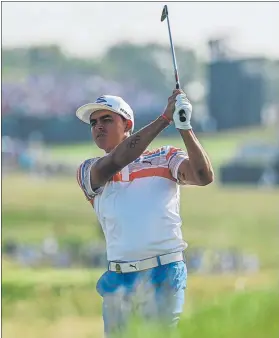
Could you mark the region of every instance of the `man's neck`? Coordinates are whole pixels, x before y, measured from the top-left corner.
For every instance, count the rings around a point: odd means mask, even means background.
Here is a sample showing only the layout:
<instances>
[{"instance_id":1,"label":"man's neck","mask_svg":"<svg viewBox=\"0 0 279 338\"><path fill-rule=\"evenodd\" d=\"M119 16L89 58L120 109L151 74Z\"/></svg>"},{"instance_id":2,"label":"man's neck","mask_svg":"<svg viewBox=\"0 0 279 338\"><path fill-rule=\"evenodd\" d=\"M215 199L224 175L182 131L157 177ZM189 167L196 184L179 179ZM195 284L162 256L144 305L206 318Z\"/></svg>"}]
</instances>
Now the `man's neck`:
<instances>
[{"instance_id":1,"label":"man's neck","mask_svg":"<svg viewBox=\"0 0 279 338\"><path fill-rule=\"evenodd\" d=\"M122 142L127 138L130 136L128 135L124 135L124 136L121 142L113 147L105 150L105 153L108 154L114 149Z\"/></svg>"}]
</instances>

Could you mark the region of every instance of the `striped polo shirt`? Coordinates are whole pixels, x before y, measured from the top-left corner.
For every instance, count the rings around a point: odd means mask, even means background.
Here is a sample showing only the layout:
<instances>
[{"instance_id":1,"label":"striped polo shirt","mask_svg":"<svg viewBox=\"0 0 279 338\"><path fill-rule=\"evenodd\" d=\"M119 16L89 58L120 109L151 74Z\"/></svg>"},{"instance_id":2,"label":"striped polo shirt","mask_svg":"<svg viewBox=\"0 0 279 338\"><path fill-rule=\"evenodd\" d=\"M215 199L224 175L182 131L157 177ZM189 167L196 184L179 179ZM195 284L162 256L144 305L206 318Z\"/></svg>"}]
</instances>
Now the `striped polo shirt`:
<instances>
[{"instance_id":1,"label":"striped polo shirt","mask_svg":"<svg viewBox=\"0 0 279 338\"><path fill-rule=\"evenodd\" d=\"M141 156L117 173L102 187L92 190L90 180L90 169L100 157L88 159L79 166L77 173L77 180L87 200L91 203L103 230L106 241L107 257L109 261L119 260L124 261L139 260L172 252L182 251L187 247L187 243L182 239L180 209L180 192L177 177L178 168L182 161L188 157L186 151L170 146L164 146L152 151L145 151Z\"/></svg>"}]
</instances>

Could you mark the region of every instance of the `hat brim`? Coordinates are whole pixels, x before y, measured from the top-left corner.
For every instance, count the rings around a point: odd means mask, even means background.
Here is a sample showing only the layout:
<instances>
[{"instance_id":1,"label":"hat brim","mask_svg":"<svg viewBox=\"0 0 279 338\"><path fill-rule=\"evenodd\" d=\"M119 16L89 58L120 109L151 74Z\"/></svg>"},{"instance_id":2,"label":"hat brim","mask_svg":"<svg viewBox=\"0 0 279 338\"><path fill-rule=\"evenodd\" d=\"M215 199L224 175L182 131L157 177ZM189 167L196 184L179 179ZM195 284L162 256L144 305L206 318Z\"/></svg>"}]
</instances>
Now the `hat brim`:
<instances>
[{"instance_id":1,"label":"hat brim","mask_svg":"<svg viewBox=\"0 0 279 338\"><path fill-rule=\"evenodd\" d=\"M107 110L115 113L119 115L122 115L118 112L116 111L112 108L106 105L99 104L95 103L88 103L78 108L76 112L76 116L82 121L85 123L90 124L90 117L92 114L93 113L99 110Z\"/></svg>"}]
</instances>

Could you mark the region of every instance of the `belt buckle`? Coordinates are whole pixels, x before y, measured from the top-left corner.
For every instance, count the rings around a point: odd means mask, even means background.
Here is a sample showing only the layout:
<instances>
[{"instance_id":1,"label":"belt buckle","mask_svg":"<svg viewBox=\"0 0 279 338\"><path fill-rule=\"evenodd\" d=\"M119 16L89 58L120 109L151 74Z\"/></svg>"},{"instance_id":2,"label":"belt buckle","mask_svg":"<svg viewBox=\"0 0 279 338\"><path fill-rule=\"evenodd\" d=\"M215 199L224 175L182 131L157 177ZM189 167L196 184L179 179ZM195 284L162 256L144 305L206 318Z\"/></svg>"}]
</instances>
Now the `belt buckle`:
<instances>
[{"instance_id":1,"label":"belt buckle","mask_svg":"<svg viewBox=\"0 0 279 338\"><path fill-rule=\"evenodd\" d=\"M119 263L116 263L115 267L116 271L116 273L121 273L122 271L121 272L121 267Z\"/></svg>"}]
</instances>

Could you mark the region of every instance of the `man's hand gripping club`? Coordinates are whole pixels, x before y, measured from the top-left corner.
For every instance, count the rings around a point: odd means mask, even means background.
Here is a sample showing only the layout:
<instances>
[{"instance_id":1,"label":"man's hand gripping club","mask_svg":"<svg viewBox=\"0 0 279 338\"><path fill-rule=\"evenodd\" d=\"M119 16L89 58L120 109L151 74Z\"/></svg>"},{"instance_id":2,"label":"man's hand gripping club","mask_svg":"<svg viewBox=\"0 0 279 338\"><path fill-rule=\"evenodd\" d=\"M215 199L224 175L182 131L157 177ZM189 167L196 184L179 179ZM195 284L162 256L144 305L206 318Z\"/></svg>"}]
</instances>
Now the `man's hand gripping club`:
<instances>
[{"instance_id":1,"label":"man's hand gripping club","mask_svg":"<svg viewBox=\"0 0 279 338\"><path fill-rule=\"evenodd\" d=\"M174 89L172 96L170 96L168 100L168 104L163 114L169 122L169 123L173 121L174 121L175 126L177 129L184 130L188 130L192 129L190 122L192 113L192 106L190 102L187 98L185 93L181 90L180 89L176 89L175 91ZM182 123L180 120L180 115L182 110L183 110L183 114L184 120Z\"/></svg>"},{"instance_id":2,"label":"man's hand gripping club","mask_svg":"<svg viewBox=\"0 0 279 338\"><path fill-rule=\"evenodd\" d=\"M190 102L187 98L185 93L182 93L176 96L175 110L173 114L173 119L175 126L177 129L186 130L192 129L192 127L190 123L192 112L192 106ZM181 112L182 111L183 111L184 121L183 122L180 120Z\"/></svg>"}]
</instances>

